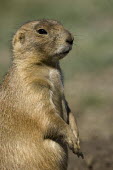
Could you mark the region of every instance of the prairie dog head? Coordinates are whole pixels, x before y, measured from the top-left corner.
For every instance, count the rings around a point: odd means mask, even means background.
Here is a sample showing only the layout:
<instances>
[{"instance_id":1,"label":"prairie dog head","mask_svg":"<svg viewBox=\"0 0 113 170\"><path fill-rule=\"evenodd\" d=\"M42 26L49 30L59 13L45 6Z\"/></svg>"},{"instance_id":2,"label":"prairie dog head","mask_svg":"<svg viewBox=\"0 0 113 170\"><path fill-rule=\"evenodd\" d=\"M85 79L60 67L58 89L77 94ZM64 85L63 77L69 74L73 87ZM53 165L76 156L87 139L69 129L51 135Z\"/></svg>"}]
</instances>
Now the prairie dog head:
<instances>
[{"instance_id":1,"label":"prairie dog head","mask_svg":"<svg viewBox=\"0 0 113 170\"><path fill-rule=\"evenodd\" d=\"M41 61L52 60L50 61L58 60L64 57L72 48L73 41L74 39L70 32L65 29L59 22L52 20L41 20L37 21L33 21L28 23L24 25L18 30L13 39L13 49L15 58L21 58L19 59L25 58L31 56L36 58L37 56L37 60L43 60Z\"/></svg>"}]
</instances>

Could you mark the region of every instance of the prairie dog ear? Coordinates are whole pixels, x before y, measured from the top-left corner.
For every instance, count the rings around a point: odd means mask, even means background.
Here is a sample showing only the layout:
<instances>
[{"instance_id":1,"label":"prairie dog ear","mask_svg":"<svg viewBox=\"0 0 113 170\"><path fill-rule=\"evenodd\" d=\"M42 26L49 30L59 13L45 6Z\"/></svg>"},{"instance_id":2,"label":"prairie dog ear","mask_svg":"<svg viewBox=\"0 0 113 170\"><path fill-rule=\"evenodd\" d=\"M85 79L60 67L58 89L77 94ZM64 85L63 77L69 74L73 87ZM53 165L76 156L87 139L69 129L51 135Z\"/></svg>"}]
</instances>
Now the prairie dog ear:
<instances>
[{"instance_id":1,"label":"prairie dog ear","mask_svg":"<svg viewBox=\"0 0 113 170\"><path fill-rule=\"evenodd\" d=\"M15 44L18 43L23 44L25 41L25 32L17 32L13 39L13 45L17 45Z\"/></svg>"},{"instance_id":2,"label":"prairie dog ear","mask_svg":"<svg viewBox=\"0 0 113 170\"><path fill-rule=\"evenodd\" d=\"M25 39L25 33L24 32L20 32L18 36L18 40L22 43L24 43Z\"/></svg>"}]
</instances>

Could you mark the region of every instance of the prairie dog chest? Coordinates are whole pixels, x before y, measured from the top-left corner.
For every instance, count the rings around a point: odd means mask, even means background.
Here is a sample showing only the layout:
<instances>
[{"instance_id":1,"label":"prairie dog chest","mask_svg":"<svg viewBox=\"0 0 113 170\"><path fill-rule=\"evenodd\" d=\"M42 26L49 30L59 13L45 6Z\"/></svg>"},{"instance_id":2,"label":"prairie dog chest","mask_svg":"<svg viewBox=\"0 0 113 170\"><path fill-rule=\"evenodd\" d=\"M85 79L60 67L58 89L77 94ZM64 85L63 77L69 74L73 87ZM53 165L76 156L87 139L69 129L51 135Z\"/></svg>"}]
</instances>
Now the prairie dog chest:
<instances>
[{"instance_id":1,"label":"prairie dog chest","mask_svg":"<svg viewBox=\"0 0 113 170\"><path fill-rule=\"evenodd\" d=\"M62 76L59 70L55 69L51 69L49 72L49 78L51 82L53 89L54 90L57 92L60 92L62 95L64 90Z\"/></svg>"}]
</instances>

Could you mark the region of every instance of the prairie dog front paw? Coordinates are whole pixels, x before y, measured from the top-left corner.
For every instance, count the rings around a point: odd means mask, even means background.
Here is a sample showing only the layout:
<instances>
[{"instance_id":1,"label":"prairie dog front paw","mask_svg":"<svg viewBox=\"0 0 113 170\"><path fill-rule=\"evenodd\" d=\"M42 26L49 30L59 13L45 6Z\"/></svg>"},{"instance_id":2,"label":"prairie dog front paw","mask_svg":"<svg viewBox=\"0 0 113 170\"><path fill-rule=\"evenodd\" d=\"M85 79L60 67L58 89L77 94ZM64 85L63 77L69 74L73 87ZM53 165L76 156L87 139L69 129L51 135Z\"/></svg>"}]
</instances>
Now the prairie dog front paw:
<instances>
[{"instance_id":1,"label":"prairie dog front paw","mask_svg":"<svg viewBox=\"0 0 113 170\"><path fill-rule=\"evenodd\" d=\"M79 141L78 140L75 136L71 130L72 129L70 129L67 134L65 138L65 141L68 146L73 152L74 153L76 154L80 149Z\"/></svg>"}]
</instances>

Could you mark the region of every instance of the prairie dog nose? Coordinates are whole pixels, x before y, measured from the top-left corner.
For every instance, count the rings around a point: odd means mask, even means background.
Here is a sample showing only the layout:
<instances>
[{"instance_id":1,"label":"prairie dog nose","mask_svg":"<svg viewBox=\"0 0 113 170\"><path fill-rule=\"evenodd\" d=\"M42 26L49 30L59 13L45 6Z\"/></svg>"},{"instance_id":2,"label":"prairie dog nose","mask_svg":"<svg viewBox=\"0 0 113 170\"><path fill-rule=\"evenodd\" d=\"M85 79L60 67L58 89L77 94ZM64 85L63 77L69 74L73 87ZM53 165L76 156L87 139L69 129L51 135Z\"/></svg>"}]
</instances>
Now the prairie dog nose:
<instances>
[{"instance_id":1,"label":"prairie dog nose","mask_svg":"<svg viewBox=\"0 0 113 170\"><path fill-rule=\"evenodd\" d=\"M73 45L74 38L73 38L70 34L66 40L67 43L71 45Z\"/></svg>"}]
</instances>

